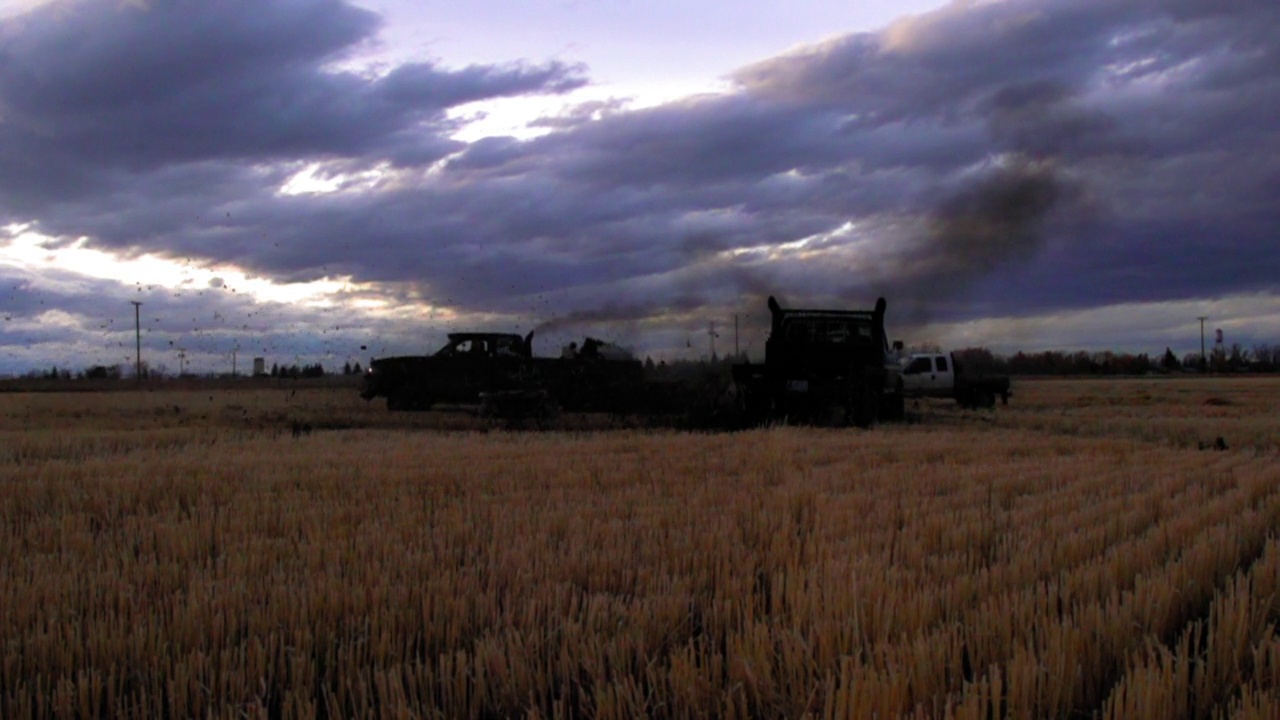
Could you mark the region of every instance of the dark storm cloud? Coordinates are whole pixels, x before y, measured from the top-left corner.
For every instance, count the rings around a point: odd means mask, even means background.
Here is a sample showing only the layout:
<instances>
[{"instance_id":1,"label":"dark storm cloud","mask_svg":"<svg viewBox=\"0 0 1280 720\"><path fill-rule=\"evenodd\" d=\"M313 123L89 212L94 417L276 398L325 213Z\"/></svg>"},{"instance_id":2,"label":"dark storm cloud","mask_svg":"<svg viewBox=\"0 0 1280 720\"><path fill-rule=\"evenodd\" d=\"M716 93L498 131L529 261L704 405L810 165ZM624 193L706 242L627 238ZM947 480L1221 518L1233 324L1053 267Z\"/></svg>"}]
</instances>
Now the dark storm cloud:
<instances>
[{"instance_id":1,"label":"dark storm cloud","mask_svg":"<svg viewBox=\"0 0 1280 720\"><path fill-rule=\"evenodd\" d=\"M863 283L913 295L957 290L956 280L982 284L1001 266L1034 260L1048 248L1070 258L1076 273L1065 275L1046 257L1024 269L1054 283L1060 292L1050 297L1036 293L1032 305L1011 292L1000 312L1087 305L1101 301L1182 298L1275 287L1274 227L1279 216L1274 188L1280 74L1274 39L1280 13L1274 3L1182 4L1170 12L1157 3L1006 3L957 5L873 35L853 36L743 70L737 77L752 94L813 112L845 113L848 133L859 137L905 122L920 137L981 127L986 141L973 143L959 134L926 175L912 172L927 165L900 152L890 156L905 173L895 185L901 199L880 204L881 211L924 220L886 276ZM968 190L953 187L973 174L960 165L979 164L996 152L1043 169L1010 187L978 178ZM972 211L988 190L998 197L1028 199L974 233ZM875 184L852 182L850 196ZM998 211L1008 203L988 202L987 211ZM1094 277L1117 281L1098 288ZM930 265L942 268L941 274L920 270Z\"/></svg>"},{"instance_id":2,"label":"dark storm cloud","mask_svg":"<svg viewBox=\"0 0 1280 720\"><path fill-rule=\"evenodd\" d=\"M444 137L455 128L443 116L450 107L473 101L537 91L560 92L583 84L577 69L560 63L444 69L430 63L405 64L376 79L329 66L371 40L380 25L377 16L339 0L229 0L218 2L159 0L146 3L80 2L54 4L5 23L0 58L0 177L31 204L10 201L18 210L33 209L76 192L108 192L146 172L161 172L174 164L234 160L257 163L325 158L359 158L364 164L386 158L404 164L430 163L459 146Z\"/></svg>"},{"instance_id":3,"label":"dark storm cloud","mask_svg":"<svg viewBox=\"0 0 1280 720\"><path fill-rule=\"evenodd\" d=\"M916 319L963 319L976 313L1025 314L1119 302L1212 297L1234 292L1275 292L1280 263L1274 232L1280 225L1280 6L1273 1L1032 0L955 4L872 33L853 34L739 70L733 91L631 111L620 101L594 102L539 124L552 132L536 139L488 138L468 144L450 140L449 108L487 98L571 90L585 81L579 68L558 63L449 68L432 62L400 65L377 77L332 69L376 37L378 18L338 0L70 4L7 22L0 57L0 179L8 186L0 210L49 232L119 248L229 262L288 281L343 274L404 289L405 299L562 329L575 323L638 328L658 318L705 328L704 316L758 305L772 292L797 305L821 302L867 305L881 292ZM316 160L334 177L391 164L391 172L367 189L315 195L280 195L284 180Z\"/></svg>"}]
</instances>

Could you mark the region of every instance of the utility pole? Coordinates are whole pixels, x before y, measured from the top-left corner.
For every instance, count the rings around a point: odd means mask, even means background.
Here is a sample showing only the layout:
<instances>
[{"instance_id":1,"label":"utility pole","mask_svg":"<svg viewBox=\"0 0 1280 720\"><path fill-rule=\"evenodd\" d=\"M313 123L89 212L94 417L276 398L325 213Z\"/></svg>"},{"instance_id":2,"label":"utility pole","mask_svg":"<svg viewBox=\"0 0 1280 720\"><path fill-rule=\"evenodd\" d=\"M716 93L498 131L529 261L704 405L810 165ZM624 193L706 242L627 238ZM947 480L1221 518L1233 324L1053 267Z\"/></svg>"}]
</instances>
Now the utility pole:
<instances>
[{"instance_id":1,"label":"utility pole","mask_svg":"<svg viewBox=\"0 0 1280 720\"><path fill-rule=\"evenodd\" d=\"M715 347L715 339L717 336L715 329L715 322L713 319L710 323L708 332L710 349L710 360L714 362L716 358Z\"/></svg>"},{"instance_id":2,"label":"utility pole","mask_svg":"<svg viewBox=\"0 0 1280 720\"><path fill-rule=\"evenodd\" d=\"M142 378L140 354L140 311L141 301L130 301L135 307L135 338L136 342L135 359L135 376L137 382L141 382Z\"/></svg>"},{"instance_id":3,"label":"utility pole","mask_svg":"<svg viewBox=\"0 0 1280 720\"><path fill-rule=\"evenodd\" d=\"M1201 348L1200 361L1200 368L1202 373L1207 372L1207 358L1205 352L1205 343L1204 326L1207 316L1199 316L1198 319L1200 323Z\"/></svg>"},{"instance_id":4,"label":"utility pole","mask_svg":"<svg viewBox=\"0 0 1280 720\"><path fill-rule=\"evenodd\" d=\"M734 319L734 332L735 362L740 357L739 344L739 316L735 312Z\"/></svg>"},{"instance_id":5,"label":"utility pole","mask_svg":"<svg viewBox=\"0 0 1280 720\"><path fill-rule=\"evenodd\" d=\"M237 343L233 348L232 355L233 364L232 369L232 377L235 377L237 374L237 368L236 364L237 354L239 347Z\"/></svg>"}]
</instances>

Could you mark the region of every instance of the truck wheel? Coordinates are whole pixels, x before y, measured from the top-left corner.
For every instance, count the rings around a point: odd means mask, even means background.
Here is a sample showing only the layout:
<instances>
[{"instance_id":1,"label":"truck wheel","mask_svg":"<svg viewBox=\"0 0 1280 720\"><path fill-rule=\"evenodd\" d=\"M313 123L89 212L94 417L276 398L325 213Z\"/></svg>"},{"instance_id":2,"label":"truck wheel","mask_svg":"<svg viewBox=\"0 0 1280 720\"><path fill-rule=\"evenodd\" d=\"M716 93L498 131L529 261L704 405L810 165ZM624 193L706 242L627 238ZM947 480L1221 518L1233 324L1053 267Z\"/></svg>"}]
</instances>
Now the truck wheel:
<instances>
[{"instance_id":1,"label":"truck wheel","mask_svg":"<svg viewBox=\"0 0 1280 720\"><path fill-rule=\"evenodd\" d=\"M553 398L548 395L537 407L536 415L536 419L540 426L554 422L559 416L560 408Z\"/></svg>"},{"instance_id":2,"label":"truck wheel","mask_svg":"<svg viewBox=\"0 0 1280 720\"><path fill-rule=\"evenodd\" d=\"M391 411L401 411L424 410L428 409L432 405L429 399L413 395L403 391L388 394L387 399L387 408Z\"/></svg>"},{"instance_id":3,"label":"truck wheel","mask_svg":"<svg viewBox=\"0 0 1280 720\"><path fill-rule=\"evenodd\" d=\"M876 397L871 393L867 393L864 397L858 400L853 410L853 421L856 426L862 428L868 428L873 426L876 422L879 408Z\"/></svg>"},{"instance_id":4,"label":"truck wheel","mask_svg":"<svg viewBox=\"0 0 1280 720\"><path fill-rule=\"evenodd\" d=\"M889 397L884 404L884 419L892 421L902 421L905 417L905 398L900 392Z\"/></svg>"}]
</instances>

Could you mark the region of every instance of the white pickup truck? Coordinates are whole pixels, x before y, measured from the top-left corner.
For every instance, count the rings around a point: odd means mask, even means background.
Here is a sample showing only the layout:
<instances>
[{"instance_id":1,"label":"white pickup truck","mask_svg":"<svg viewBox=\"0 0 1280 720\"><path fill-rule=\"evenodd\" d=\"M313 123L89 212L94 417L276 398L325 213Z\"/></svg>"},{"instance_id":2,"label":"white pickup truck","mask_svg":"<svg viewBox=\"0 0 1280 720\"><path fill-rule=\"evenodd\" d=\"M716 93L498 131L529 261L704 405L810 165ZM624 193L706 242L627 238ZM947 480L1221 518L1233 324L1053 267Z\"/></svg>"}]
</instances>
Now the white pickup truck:
<instances>
[{"instance_id":1,"label":"white pickup truck","mask_svg":"<svg viewBox=\"0 0 1280 720\"><path fill-rule=\"evenodd\" d=\"M962 406L968 408L993 407L998 395L1006 406L1012 393L1009 377L999 375L978 375L966 373L957 361L953 353L918 353L907 356L903 361L901 376L904 397L936 397L953 398Z\"/></svg>"}]
</instances>

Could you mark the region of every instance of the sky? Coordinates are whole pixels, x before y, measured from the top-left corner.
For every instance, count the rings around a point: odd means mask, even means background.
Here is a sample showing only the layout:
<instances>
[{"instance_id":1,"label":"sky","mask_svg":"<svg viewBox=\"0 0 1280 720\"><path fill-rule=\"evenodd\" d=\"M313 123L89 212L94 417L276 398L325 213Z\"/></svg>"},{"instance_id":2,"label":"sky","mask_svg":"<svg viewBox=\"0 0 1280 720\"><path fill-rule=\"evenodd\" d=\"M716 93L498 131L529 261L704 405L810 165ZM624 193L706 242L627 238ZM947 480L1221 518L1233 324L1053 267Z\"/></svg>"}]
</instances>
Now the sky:
<instances>
[{"instance_id":1,"label":"sky","mask_svg":"<svg viewBox=\"0 0 1280 720\"><path fill-rule=\"evenodd\" d=\"M133 362L136 301L145 362L222 373L259 355L270 363L341 363L435 349L450 330L535 331L535 352L553 356L561 344L591 334L661 359L694 358L735 345L757 357L763 352L769 294L786 306L868 308L886 296L890 334L909 345L1148 352L1199 350L1201 316L1231 344L1280 344L1280 5L1273 0L1032 0L882 2L700 3L561 0L442 2L419 0L0 0L0 374Z\"/></svg>"}]
</instances>

